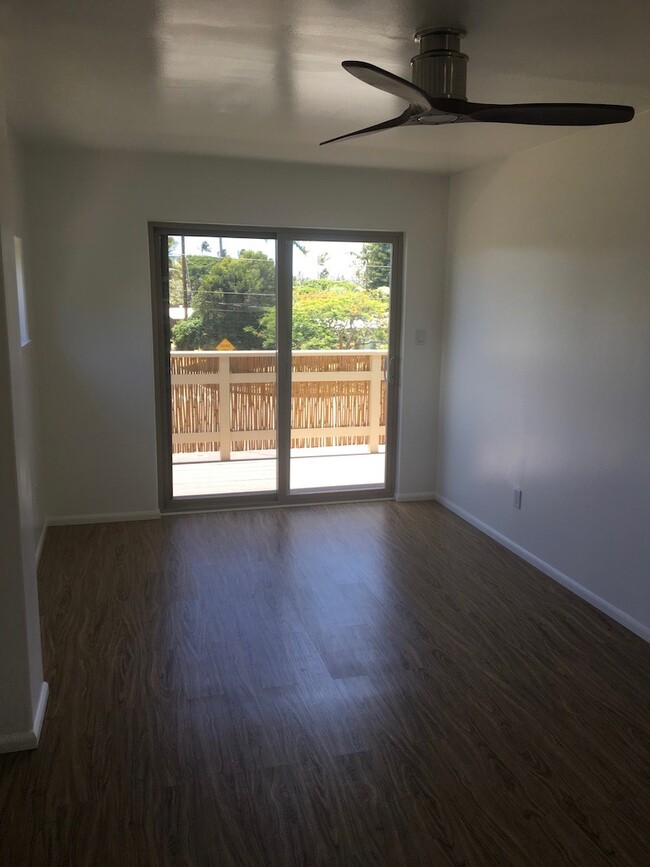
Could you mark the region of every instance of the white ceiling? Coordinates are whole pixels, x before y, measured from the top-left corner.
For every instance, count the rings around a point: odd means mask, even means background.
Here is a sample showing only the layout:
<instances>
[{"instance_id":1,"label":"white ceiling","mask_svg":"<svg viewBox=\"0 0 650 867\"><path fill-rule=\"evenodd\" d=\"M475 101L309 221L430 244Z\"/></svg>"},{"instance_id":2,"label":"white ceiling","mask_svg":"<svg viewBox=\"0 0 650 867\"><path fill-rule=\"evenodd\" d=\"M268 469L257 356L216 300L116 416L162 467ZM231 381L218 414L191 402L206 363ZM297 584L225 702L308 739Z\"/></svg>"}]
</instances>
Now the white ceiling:
<instances>
[{"instance_id":1,"label":"white ceiling","mask_svg":"<svg viewBox=\"0 0 650 867\"><path fill-rule=\"evenodd\" d=\"M409 60L417 51L411 36L416 29L432 25L460 26L469 31L462 48L469 54L468 97L478 101L588 101L633 104L639 111L650 108L650 1L642 0L397 0L69 0L3 0L1 23L10 121L23 135L93 145L278 159L305 162L456 171L572 133L565 129L483 124L397 129L319 149L318 141L401 114L403 103L352 78L339 64L344 59L366 60L410 79Z\"/></svg>"}]
</instances>

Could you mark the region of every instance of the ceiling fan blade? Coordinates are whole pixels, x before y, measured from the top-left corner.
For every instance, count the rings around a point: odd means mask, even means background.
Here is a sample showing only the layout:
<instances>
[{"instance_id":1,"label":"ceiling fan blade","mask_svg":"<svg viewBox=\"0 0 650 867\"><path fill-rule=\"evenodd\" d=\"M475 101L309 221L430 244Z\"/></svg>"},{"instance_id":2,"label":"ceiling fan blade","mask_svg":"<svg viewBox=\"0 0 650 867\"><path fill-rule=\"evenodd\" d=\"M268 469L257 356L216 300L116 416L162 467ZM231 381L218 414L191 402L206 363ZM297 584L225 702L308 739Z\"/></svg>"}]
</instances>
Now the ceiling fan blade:
<instances>
[{"instance_id":1,"label":"ceiling fan blade","mask_svg":"<svg viewBox=\"0 0 650 867\"><path fill-rule=\"evenodd\" d=\"M456 106L454 110L474 121L484 122L558 126L589 126L629 122L634 116L634 110L631 106L619 105L573 103L541 103L504 105L471 103L456 105L460 101L454 100ZM435 108L444 111L444 105L449 104L449 100L433 100Z\"/></svg>"},{"instance_id":2,"label":"ceiling fan blade","mask_svg":"<svg viewBox=\"0 0 650 867\"><path fill-rule=\"evenodd\" d=\"M376 66L365 62L349 60L342 63L343 67L351 74L363 82L383 91L399 97L407 101L413 109L412 114L425 113L431 110L432 104L430 99L426 92L410 82Z\"/></svg>"},{"instance_id":3,"label":"ceiling fan blade","mask_svg":"<svg viewBox=\"0 0 650 867\"><path fill-rule=\"evenodd\" d=\"M386 129L400 126L406 124L413 116L411 109L409 108L399 116L375 125L346 134L321 142L320 146L350 138L369 134Z\"/></svg>"}]
</instances>

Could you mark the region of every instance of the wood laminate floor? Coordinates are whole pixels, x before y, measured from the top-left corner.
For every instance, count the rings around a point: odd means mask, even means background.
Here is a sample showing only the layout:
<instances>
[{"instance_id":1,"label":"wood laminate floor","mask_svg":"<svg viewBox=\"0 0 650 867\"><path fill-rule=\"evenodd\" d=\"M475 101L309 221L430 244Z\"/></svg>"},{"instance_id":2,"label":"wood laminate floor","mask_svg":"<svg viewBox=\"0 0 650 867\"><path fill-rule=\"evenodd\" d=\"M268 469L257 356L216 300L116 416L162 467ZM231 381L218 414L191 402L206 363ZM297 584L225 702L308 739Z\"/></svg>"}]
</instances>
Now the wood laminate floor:
<instances>
[{"instance_id":1,"label":"wood laminate floor","mask_svg":"<svg viewBox=\"0 0 650 867\"><path fill-rule=\"evenodd\" d=\"M0 757L0 864L9 865L260 867L466 866L650 865L650 647L436 504L377 503L172 517L157 521L49 529L40 571L44 653L51 694L40 748L33 752Z\"/></svg>"}]
</instances>

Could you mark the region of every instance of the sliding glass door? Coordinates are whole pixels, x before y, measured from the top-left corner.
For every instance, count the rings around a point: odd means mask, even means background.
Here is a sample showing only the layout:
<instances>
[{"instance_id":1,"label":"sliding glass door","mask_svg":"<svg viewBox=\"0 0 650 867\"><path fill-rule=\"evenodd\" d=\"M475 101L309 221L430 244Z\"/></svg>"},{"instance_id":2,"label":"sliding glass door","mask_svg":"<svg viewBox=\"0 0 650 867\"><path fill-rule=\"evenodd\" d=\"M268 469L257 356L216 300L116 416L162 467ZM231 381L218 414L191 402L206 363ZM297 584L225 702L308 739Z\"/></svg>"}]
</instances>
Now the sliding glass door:
<instances>
[{"instance_id":1,"label":"sliding glass door","mask_svg":"<svg viewBox=\"0 0 650 867\"><path fill-rule=\"evenodd\" d=\"M253 495L277 491L276 377L277 373L277 351L274 325L277 305L276 242L272 237L178 233L167 235L167 296L165 300L169 318L168 350L169 414L171 425L171 492L173 500ZM260 322L272 323L263 334Z\"/></svg>"},{"instance_id":2,"label":"sliding glass door","mask_svg":"<svg viewBox=\"0 0 650 867\"><path fill-rule=\"evenodd\" d=\"M292 318L290 491L384 490L386 479L386 404L391 306L390 302L392 243L339 240L309 240L301 237L296 248L312 253L311 263L305 261L306 255L294 254L292 281Z\"/></svg>"},{"instance_id":3,"label":"sliding glass door","mask_svg":"<svg viewBox=\"0 0 650 867\"><path fill-rule=\"evenodd\" d=\"M391 496L394 479L397 343L401 236L372 233L152 225L151 231L158 386L159 470L162 509L188 509Z\"/></svg>"}]
</instances>

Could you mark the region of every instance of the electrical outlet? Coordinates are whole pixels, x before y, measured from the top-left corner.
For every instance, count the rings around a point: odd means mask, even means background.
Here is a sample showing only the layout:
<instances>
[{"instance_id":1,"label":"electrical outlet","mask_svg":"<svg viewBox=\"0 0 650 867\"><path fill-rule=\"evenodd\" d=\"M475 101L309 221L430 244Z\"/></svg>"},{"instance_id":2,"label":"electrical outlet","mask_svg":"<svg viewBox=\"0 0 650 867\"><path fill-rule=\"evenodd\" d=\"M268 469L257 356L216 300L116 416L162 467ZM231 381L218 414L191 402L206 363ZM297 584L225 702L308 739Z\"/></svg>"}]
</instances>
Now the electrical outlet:
<instances>
[{"instance_id":1,"label":"electrical outlet","mask_svg":"<svg viewBox=\"0 0 650 867\"><path fill-rule=\"evenodd\" d=\"M513 506L517 509L521 509L522 503L522 490L519 488L514 488L513 493Z\"/></svg>"},{"instance_id":2,"label":"electrical outlet","mask_svg":"<svg viewBox=\"0 0 650 867\"><path fill-rule=\"evenodd\" d=\"M426 334L425 329L419 328L415 330L415 341L416 345L421 345L425 343L426 338Z\"/></svg>"}]
</instances>

